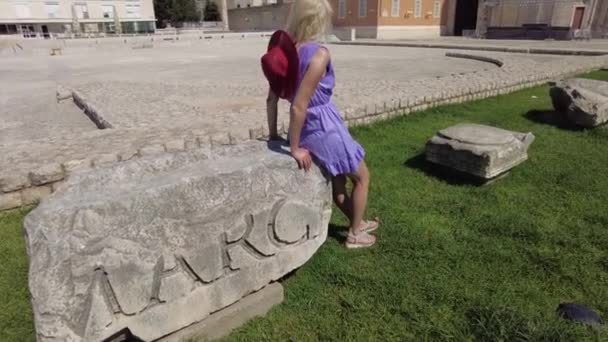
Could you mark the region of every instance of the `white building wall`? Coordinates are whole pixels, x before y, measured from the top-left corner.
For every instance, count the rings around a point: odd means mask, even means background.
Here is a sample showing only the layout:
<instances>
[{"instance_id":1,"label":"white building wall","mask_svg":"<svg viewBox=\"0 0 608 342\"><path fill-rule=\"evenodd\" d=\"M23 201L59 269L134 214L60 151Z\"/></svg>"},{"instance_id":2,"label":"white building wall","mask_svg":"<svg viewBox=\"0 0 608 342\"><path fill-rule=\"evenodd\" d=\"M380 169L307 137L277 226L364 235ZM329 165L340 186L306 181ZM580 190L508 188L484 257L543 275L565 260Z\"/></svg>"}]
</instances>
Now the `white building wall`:
<instances>
[{"instance_id":1,"label":"white building wall","mask_svg":"<svg viewBox=\"0 0 608 342\"><path fill-rule=\"evenodd\" d=\"M86 6L89 18L81 18L77 20L82 23L92 27L104 22L114 22L114 18L104 18L102 5L106 5L116 6L119 19L122 22L155 22L153 0L38 0L0 0L0 25L4 24L19 25L34 25L39 32L41 25L46 25L51 32L56 32L56 29L61 27L65 24L71 24L73 20L72 6L76 4L85 4ZM54 15L49 14L47 4L58 4L57 9ZM128 8L134 9L138 9L129 13ZM133 15L133 13L138 13L138 15Z\"/></svg>"}]
</instances>

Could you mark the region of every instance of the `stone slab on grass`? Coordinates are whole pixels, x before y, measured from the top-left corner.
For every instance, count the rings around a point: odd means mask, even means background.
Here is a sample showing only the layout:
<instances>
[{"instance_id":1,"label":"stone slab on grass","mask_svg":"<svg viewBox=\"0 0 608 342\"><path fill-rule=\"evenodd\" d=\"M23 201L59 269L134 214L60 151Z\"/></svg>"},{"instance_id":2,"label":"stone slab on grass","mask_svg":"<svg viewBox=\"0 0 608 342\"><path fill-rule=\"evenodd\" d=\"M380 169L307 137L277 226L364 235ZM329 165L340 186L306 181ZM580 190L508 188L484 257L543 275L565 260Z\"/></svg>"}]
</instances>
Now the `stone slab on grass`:
<instances>
[{"instance_id":1,"label":"stone slab on grass","mask_svg":"<svg viewBox=\"0 0 608 342\"><path fill-rule=\"evenodd\" d=\"M284 296L283 287L278 283L273 283L260 290L245 297L241 300L217 312L212 314L206 319L158 340L158 342L179 342L190 341L196 338L208 340L215 340L227 336L231 332L251 319L264 316L274 306L282 303Z\"/></svg>"},{"instance_id":2,"label":"stone slab on grass","mask_svg":"<svg viewBox=\"0 0 608 342\"><path fill-rule=\"evenodd\" d=\"M210 315L265 287L306 262L326 239L331 210L331 186L318 167L307 173L300 170L283 146L256 142L242 145L202 148L191 151L144 157L107 167L74 173L57 191L45 199L24 221L29 259L29 282L38 341L101 341L117 334L130 334L146 341L155 340L198 322L205 321Z\"/></svg>"},{"instance_id":3,"label":"stone slab on grass","mask_svg":"<svg viewBox=\"0 0 608 342\"><path fill-rule=\"evenodd\" d=\"M431 162L454 169L460 172L487 180L492 179L506 172L527 159L527 149L534 139L534 135L530 133L520 133L489 126L474 124L460 124L439 131L426 143L426 159Z\"/></svg>"},{"instance_id":4,"label":"stone slab on grass","mask_svg":"<svg viewBox=\"0 0 608 342\"><path fill-rule=\"evenodd\" d=\"M574 124L582 127L591 128L602 125L608 122L608 82L595 80L575 78L561 81L557 83L550 89L550 93L555 111L558 113L564 114L567 119Z\"/></svg>"}]
</instances>

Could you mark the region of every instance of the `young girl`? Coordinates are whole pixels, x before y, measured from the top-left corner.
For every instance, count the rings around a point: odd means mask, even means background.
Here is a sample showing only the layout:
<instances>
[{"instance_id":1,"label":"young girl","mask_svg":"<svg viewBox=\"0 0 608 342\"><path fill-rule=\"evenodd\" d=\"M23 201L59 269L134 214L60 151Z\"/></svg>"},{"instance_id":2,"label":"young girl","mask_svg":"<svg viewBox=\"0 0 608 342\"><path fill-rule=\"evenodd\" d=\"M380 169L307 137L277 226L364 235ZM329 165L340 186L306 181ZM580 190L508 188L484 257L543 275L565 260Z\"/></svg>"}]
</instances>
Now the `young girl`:
<instances>
[{"instance_id":1,"label":"young girl","mask_svg":"<svg viewBox=\"0 0 608 342\"><path fill-rule=\"evenodd\" d=\"M297 0L293 3L288 23L288 31L295 42L299 61L299 85L291 101L289 133L291 153L301 169L307 170L311 167L313 155L332 176L333 197L336 205L351 221L346 243L347 248L371 247L376 241L376 237L368 233L378 229L379 221L364 221L363 217L367 202L369 179L369 172L364 160L364 150L350 135L335 106L331 100L335 79L334 72L330 59L329 51L315 40L323 35L331 20L332 10L327 0ZM278 96L270 89L267 101L267 107L270 138L277 138L277 110ZM354 183L351 195L347 194L346 183L348 177Z\"/></svg>"}]
</instances>

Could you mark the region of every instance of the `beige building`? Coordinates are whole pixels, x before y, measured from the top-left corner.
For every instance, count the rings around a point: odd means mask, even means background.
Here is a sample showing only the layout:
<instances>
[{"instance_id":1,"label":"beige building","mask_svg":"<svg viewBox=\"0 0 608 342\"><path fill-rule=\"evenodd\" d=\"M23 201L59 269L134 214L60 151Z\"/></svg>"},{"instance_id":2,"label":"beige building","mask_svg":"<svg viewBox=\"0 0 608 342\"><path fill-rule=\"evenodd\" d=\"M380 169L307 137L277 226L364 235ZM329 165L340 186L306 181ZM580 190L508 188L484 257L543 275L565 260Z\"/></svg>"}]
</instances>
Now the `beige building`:
<instances>
[{"instance_id":1,"label":"beige building","mask_svg":"<svg viewBox=\"0 0 608 342\"><path fill-rule=\"evenodd\" d=\"M348 39L351 34L358 38L397 39L414 38L431 38L440 36L443 11L443 7L447 0L330 0L334 9L333 25L334 31L338 37Z\"/></svg>"},{"instance_id":2,"label":"beige building","mask_svg":"<svg viewBox=\"0 0 608 342\"><path fill-rule=\"evenodd\" d=\"M0 0L0 34L19 34L25 37L42 37L46 38L65 35L96 35L110 33L140 33L155 32L155 20L153 0Z\"/></svg>"},{"instance_id":3,"label":"beige building","mask_svg":"<svg viewBox=\"0 0 608 342\"><path fill-rule=\"evenodd\" d=\"M608 1L604 0L486 0L479 3L478 18L476 31L479 36L490 38L566 39L579 38L604 37L608 31Z\"/></svg>"},{"instance_id":4,"label":"beige building","mask_svg":"<svg viewBox=\"0 0 608 342\"><path fill-rule=\"evenodd\" d=\"M271 5L245 7L233 8L228 10L229 23L230 30L239 32L248 31L272 31L278 29L284 29L291 7L292 3L279 2L279 3Z\"/></svg>"},{"instance_id":5,"label":"beige building","mask_svg":"<svg viewBox=\"0 0 608 342\"><path fill-rule=\"evenodd\" d=\"M608 0L330 0L334 10L333 31L341 39L362 38L390 39L433 38L441 35L454 36L473 36L500 39L566 39L592 37L606 37L608 33ZM275 5L258 6L263 0L229 0L230 29L238 31L272 30L284 27L290 3L286 1L280 1ZM248 1L240 4L236 1Z\"/></svg>"}]
</instances>

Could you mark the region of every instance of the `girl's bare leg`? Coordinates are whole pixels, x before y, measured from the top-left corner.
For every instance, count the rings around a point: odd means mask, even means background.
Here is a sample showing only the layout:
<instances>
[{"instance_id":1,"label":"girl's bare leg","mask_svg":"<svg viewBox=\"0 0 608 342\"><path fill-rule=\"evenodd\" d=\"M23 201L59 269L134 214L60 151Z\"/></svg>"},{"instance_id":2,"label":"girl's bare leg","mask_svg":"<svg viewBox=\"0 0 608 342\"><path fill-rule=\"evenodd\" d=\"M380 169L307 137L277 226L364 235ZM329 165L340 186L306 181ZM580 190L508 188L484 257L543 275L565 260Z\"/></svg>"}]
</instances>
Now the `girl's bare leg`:
<instances>
[{"instance_id":1,"label":"girl's bare leg","mask_svg":"<svg viewBox=\"0 0 608 342\"><path fill-rule=\"evenodd\" d=\"M365 226L363 219L364 213L367 205L367 201L369 184L369 171L364 161L362 161L357 172L349 175L349 177L353 183L353 190L350 199L352 203L352 216L350 230L350 234L354 235L358 235ZM369 238L374 238L370 234Z\"/></svg>"},{"instance_id":2,"label":"girl's bare leg","mask_svg":"<svg viewBox=\"0 0 608 342\"><path fill-rule=\"evenodd\" d=\"M347 179L345 175L339 175L332 178L332 184L333 200L336 205L348 219L352 224L352 203L350 198L347 192L346 185Z\"/></svg>"}]
</instances>

